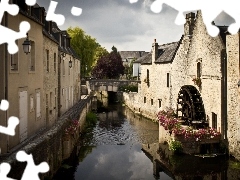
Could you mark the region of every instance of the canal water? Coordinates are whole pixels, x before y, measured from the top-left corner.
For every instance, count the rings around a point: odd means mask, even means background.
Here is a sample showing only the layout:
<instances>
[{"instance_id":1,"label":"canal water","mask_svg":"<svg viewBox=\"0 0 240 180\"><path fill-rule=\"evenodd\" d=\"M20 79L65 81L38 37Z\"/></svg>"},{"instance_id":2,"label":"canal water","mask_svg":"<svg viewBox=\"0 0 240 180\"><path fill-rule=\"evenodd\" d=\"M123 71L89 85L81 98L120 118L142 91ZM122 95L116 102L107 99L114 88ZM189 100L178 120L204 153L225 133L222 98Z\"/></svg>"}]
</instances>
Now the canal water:
<instances>
[{"instance_id":1,"label":"canal water","mask_svg":"<svg viewBox=\"0 0 240 180\"><path fill-rule=\"evenodd\" d=\"M179 179L183 180L208 179L215 180L219 179L223 180L225 179L240 180L240 163L233 161L229 161L225 159L220 161L211 160L201 161L187 157L172 157L166 158L165 154L162 159L166 160L167 165L157 160L161 155L163 153L159 153L158 138L158 124L144 118L136 115L126 107L122 106L112 106L112 108L98 114L98 120L96 125L88 127L76 146L70 157L62 163L62 167L58 171L53 178L55 180L112 180L144 180L161 179L166 180ZM198 169L198 163L202 174L196 176ZM211 164L206 166L204 163ZM171 167L168 166L170 161ZM209 162L216 161L213 163Z\"/></svg>"}]
</instances>

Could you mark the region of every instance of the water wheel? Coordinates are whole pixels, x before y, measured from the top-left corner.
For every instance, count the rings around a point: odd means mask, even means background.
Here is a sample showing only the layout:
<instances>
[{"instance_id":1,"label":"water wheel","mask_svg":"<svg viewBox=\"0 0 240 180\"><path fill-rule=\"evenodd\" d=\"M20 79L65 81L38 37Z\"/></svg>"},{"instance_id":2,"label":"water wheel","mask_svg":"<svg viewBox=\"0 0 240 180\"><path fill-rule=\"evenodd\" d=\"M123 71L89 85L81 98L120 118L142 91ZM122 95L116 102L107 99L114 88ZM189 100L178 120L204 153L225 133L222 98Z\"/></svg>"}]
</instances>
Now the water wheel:
<instances>
[{"instance_id":1,"label":"water wheel","mask_svg":"<svg viewBox=\"0 0 240 180\"><path fill-rule=\"evenodd\" d=\"M206 124L205 111L203 102L200 94L198 90L193 86L189 85L184 85L186 86L182 86L178 94L177 105L177 113L178 117L182 120L184 124L189 125L189 126L195 124Z\"/></svg>"}]
</instances>

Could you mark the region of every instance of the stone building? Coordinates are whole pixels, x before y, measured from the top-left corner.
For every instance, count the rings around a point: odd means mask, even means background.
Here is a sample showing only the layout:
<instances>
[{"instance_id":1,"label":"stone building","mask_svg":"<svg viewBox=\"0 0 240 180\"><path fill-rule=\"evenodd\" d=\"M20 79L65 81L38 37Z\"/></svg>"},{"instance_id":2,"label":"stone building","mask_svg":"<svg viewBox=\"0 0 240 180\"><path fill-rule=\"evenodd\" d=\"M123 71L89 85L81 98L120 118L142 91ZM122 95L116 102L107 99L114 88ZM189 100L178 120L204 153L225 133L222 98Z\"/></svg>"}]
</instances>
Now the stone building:
<instances>
[{"instance_id":1,"label":"stone building","mask_svg":"<svg viewBox=\"0 0 240 180\"><path fill-rule=\"evenodd\" d=\"M65 112L71 107L79 100L80 100L81 95L80 88L80 61L73 49L71 48L70 43L70 37L66 31L62 31L57 27L56 23L53 23L53 29L55 29L56 33L54 33L54 37L58 40L59 44L59 48L58 57L59 58L58 69L59 74L58 78L58 95L59 93L58 101L59 107L58 105L59 116Z\"/></svg>"},{"instance_id":2,"label":"stone building","mask_svg":"<svg viewBox=\"0 0 240 180\"><path fill-rule=\"evenodd\" d=\"M15 116L19 118L20 122L16 129L16 134L14 137L0 134L1 143L1 153L5 153L9 151L14 147L25 140L29 137L34 136L36 132L38 132L46 126L45 114L43 100L43 65L42 61L43 57L43 35L42 30L43 28L42 9L27 6L24 1L13 1L18 4L21 10L17 16L12 16L6 13L4 18L5 20L5 26L15 31L19 31L19 25L21 21L25 21L29 22L32 28L28 31L28 37L31 42L31 52L26 55L23 51L22 45L25 39L20 39L16 41L19 48L18 54L10 55L7 51L7 45L1 45L1 49L3 49L4 54L1 60L7 63L0 67L0 72L4 72L4 76L1 76L2 84L0 85L3 90L5 86L5 92L1 96L2 99L8 99L10 106L4 117L0 119L1 125L7 126L7 121L10 116ZM39 12L38 15L34 13Z\"/></svg>"},{"instance_id":3,"label":"stone building","mask_svg":"<svg viewBox=\"0 0 240 180\"><path fill-rule=\"evenodd\" d=\"M61 39L56 39L54 35L59 34L67 35L65 31L63 32L58 29L52 27L54 23L45 21L46 12L44 8L36 4L35 6L28 6L23 0L13 0L9 2L19 5L20 10L19 14L15 16L5 13L1 24L15 31L19 31L19 24L23 21L30 22L31 28L28 33L28 39L31 43L31 49L30 53L24 53L22 45L26 38L16 40L19 50L16 54L10 55L7 50L7 44L0 45L0 55L1 59L0 64L0 100L5 99L9 101L10 106L7 111L0 111L0 126L7 126L8 118L12 116L18 117L20 122L15 131L16 136L8 136L0 133L0 154L5 154L17 148L19 144L24 144L31 138L35 136L42 131L53 126L61 112L65 112L75 103L80 100L80 61L70 46L70 37L61 36L66 45L62 48L63 44ZM63 103L59 102L61 94L68 94L67 102ZM61 76L60 65L65 71L65 77ZM61 64L61 56L64 52L65 56L64 63ZM68 104L61 109L59 108L61 104ZM69 61L73 61L70 69L69 67ZM66 88L66 92L61 91Z\"/></svg>"},{"instance_id":4,"label":"stone building","mask_svg":"<svg viewBox=\"0 0 240 180\"><path fill-rule=\"evenodd\" d=\"M141 84L139 84L139 94L131 94L129 97L129 105L138 112L152 119L156 119L156 113L160 110L169 107L173 108L180 118L184 120L187 125L197 125L202 124L217 129L222 135L222 139L228 143L231 154L240 159L239 141L240 142L239 103L238 78L239 80L239 33L235 35L230 35L227 30L227 26L219 26L220 32L218 36L212 37L208 34L205 26L203 22L201 13L199 10L195 18L195 13L190 13L186 15L186 22L184 26L184 34L178 42L160 45L155 40L152 47L152 52L150 53L141 60Z\"/></svg>"},{"instance_id":5,"label":"stone building","mask_svg":"<svg viewBox=\"0 0 240 180\"><path fill-rule=\"evenodd\" d=\"M54 38L52 28L52 23L54 22L49 21L45 21L45 26L43 29L43 65L44 71L43 69L44 83L44 93L43 104L45 105L46 117L46 123L47 127L51 127L55 122L57 120L58 114L58 103L57 99L58 97L58 49L59 45L58 41Z\"/></svg>"}]
</instances>

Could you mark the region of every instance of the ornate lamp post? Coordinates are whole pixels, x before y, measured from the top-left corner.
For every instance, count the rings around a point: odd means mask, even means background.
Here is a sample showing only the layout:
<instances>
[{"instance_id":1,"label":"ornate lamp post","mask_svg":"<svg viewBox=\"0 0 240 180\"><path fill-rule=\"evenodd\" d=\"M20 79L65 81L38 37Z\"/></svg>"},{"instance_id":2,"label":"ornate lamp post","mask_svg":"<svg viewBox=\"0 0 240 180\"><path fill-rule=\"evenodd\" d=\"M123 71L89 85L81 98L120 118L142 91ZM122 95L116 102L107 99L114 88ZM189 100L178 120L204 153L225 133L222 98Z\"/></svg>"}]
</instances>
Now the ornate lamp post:
<instances>
[{"instance_id":1,"label":"ornate lamp post","mask_svg":"<svg viewBox=\"0 0 240 180\"><path fill-rule=\"evenodd\" d=\"M24 41L22 45L23 45L23 49L24 53L28 54L29 52L30 54L31 48L31 42L28 38L28 34L27 32L27 37L25 41Z\"/></svg>"},{"instance_id":2,"label":"ornate lamp post","mask_svg":"<svg viewBox=\"0 0 240 180\"><path fill-rule=\"evenodd\" d=\"M70 58L69 64L69 68L72 68L72 60Z\"/></svg>"}]
</instances>

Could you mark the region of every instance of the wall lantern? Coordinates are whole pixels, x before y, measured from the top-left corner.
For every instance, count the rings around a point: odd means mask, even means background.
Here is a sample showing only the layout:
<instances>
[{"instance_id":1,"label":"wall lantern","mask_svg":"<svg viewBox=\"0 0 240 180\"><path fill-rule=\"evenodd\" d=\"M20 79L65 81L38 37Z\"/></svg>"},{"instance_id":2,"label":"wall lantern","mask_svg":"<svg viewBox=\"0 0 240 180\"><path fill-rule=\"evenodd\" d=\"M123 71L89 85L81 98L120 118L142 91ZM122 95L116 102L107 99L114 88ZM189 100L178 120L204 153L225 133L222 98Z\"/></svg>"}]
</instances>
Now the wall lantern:
<instances>
[{"instance_id":1,"label":"wall lantern","mask_svg":"<svg viewBox=\"0 0 240 180\"><path fill-rule=\"evenodd\" d=\"M72 68L72 60L70 58L69 64L69 68Z\"/></svg>"},{"instance_id":2,"label":"wall lantern","mask_svg":"<svg viewBox=\"0 0 240 180\"><path fill-rule=\"evenodd\" d=\"M27 37L25 41L24 41L22 45L23 45L23 49L24 53L28 54L29 52L30 54L31 48L31 42L28 38L28 34L27 32Z\"/></svg>"}]
</instances>

